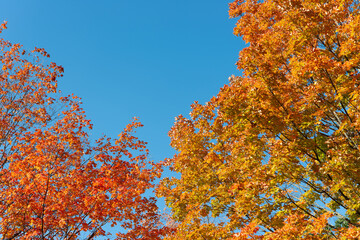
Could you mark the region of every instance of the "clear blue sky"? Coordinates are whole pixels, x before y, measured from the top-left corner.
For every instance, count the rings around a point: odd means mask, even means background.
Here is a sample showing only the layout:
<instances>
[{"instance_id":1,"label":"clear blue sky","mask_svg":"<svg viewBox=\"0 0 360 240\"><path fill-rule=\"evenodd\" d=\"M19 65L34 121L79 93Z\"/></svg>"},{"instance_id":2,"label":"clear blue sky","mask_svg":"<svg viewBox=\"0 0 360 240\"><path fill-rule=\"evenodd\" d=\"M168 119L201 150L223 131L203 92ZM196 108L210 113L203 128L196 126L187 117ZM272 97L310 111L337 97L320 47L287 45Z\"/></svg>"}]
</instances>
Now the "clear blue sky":
<instances>
[{"instance_id":1,"label":"clear blue sky","mask_svg":"<svg viewBox=\"0 0 360 240\"><path fill-rule=\"evenodd\" d=\"M49 1L41 0L13 0L2 3L0 10L0 21L8 20L8 28L2 36L12 42L23 44L25 48L31 49L35 46L44 48L51 54L51 60L65 67L64 77L59 80L59 87L65 95L73 93L83 99L86 114L94 125L93 138L105 134L115 138L133 117L137 116L145 126L136 135L149 143L150 158L159 161L172 156L174 152L169 145L170 141L167 134L174 122L174 117L180 114L187 116L190 111L190 106L195 100L204 103L217 93L222 86L228 82L228 76L240 74L235 65L239 52L244 46L242 40L231 33L236 21L228 18L228 1L214 0L107 0L98 1L90 0L85 1L75 0Z\"/></svg>"},{"instance_id":2,"label":"clear blue sky","mask_svg":"<svg viewBox=\"0 0 360 240\"><path fill-rule=\"evenodd\" d=\"M2 35L11 41L23 44L25 48L31 49L35 46L44 48L51 54L51 60L65 67L64 77L59 80L59 88L66 94L73 93L82 98L87 116L94 125L94 138L104 134L115 137L134 116L138 116L145 127L140 130L138 135L149 143L152 159L159 160L171 156L173 152L169 146L169 140L167 133L174 122L174 117L180 114L187 115L190 110L190 106L194 101L205 102L218 92L220 87L227 83L230 74L240 74L236 69L235 63L243 44L240 38L233 36L232 31L235 21L228 17L228 1L210 0L111 0L95 1L65 0L61 1L27 0L13 0L4 2L0 9L0 21L8 20L8 28Z\"/></svg>"}]
</instances>

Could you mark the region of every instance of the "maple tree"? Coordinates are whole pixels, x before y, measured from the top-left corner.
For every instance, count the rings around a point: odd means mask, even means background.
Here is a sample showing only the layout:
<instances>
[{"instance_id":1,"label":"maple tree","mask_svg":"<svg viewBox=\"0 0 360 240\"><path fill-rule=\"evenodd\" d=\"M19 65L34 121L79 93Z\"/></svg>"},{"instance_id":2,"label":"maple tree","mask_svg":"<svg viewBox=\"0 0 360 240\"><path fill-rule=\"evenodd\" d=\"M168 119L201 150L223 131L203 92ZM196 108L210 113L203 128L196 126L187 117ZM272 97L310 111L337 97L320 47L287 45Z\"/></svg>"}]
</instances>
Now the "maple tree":
<instances>
[{"instance_id":1,"label":"maple tree","mask_svg":"<svg viewBox=\"0 0 360 240\"><path fill-rule=\"evenodd\" d=\"M229 17L238 18L234 34L242 37L248 45L241 51L237 65L243 76L232 76L229 83L222 88L218 94L205 104L193 103L189 119L179 116L170 132L171 144L179 153L165 162L174 171L181 173L181 178L164 178L157 190L159 196L164 196L178 224L176 233L168 235L167 239L360 239L360 233L360 84L360 2L352 0L236 0L230 4Z\"/></svg>"},{"instance_id":2,"label":"maple tree","mask_svg":"<svg viewBox=\"0 0 360 240\"><path fill-rule=\"evenodd\" d=\"M86 118L79 99L75 96L61 96L57 89L57 78L62 76L63 68L55 63L44 64L49 55L44 49L36 48L31 52L23 50L21 44L13 44L0 38L1 59L0 85L0 239L91 239L109 234L104 225L118 225L117 229L128 229L128 231L118 230L117 239L159 239L166 228L161 225L157 210L155 199L143 197L143 193L154 186L152 181L159 176L161 170L158 165L148 161L146 143L133 136L132 131L142 125L136 119L126 127L117 140L104 137L91 144L88 134L93 125ZM6 28L6 24L2 24L0 32Z\"/></svg>"}]
</instances>

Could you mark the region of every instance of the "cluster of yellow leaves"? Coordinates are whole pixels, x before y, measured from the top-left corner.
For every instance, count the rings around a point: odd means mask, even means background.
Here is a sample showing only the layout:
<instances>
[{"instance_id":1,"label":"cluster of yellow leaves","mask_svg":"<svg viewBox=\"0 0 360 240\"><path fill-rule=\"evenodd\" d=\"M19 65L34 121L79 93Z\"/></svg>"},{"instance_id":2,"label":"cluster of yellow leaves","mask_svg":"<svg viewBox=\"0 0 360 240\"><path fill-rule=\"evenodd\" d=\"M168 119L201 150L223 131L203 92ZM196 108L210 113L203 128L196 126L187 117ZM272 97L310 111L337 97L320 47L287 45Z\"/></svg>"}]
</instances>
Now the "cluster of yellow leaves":
<instances>
[{"instance_id":1,"label":"cluster of yellow leaves","mask_svg":"<svg viewBox=\"0 0 360 240\"><path fill-rule=\"evenodd\" d=\"M180 115L170 133L171 144L178 152L169 162L171 169L182 174L180 178L165 178L158 189L158 195L163 196L173 212L173 217L178 223L177 232L167 237L170 239L359 239L360 235L360 108L360 2L351 0L264 0L237 0L230 4L230 16L239 18L233 33L242 37L249 46L241 51L237 64L244 76L230 78L230 83L222 88L217 96L204 105L196 103L192 105L191 120ZM335 219L344 219L348 226L335 227Z\"/></svg>"},{"instance_id":2,"label":"cluster of yellow leaves","mask_svg":"<svg viewBox=\"0 0 360 240\"><path fill-rule=\"evenodd\" d=\"M97 236L109 234L103 229L105 224L119 225L119 229L129 229L127 233L119 230L117 239L159 239L166 229L161 226L154 198L143 198L143 193L148 189L153 187L153 180L160 175L160 167L148 162L146 144L132 135L133 130L141 125L136 119L125 128L116 141L109 138L101 138L91 145L88 134L92 127L90 121L85 118L84 112L76 96L59 97L57 90L57 78L62 76L63 68L53 63L45 65L43 60L50 56L44 49L38 48L31 52L22 51L20 44L12 44L4 40L0 39L0 179L0 238L8 239L92 239ZM7 27L4 23L0 31Z\"/></svg>"}]
</instances>

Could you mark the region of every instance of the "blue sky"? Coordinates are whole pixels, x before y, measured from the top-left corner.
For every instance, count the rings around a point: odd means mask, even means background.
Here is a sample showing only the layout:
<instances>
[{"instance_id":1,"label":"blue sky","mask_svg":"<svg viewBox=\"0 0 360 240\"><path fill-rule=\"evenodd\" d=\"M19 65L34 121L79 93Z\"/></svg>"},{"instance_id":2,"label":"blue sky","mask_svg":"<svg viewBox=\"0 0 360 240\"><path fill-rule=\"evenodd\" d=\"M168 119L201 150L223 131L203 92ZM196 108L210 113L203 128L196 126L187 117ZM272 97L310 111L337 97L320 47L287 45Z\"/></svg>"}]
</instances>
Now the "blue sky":
<instances>
[{"instance_id":1,"label":"blue sky","mask_svg":"<svg viewBox=\"0 0 360 240\"><path fill-rule=\"evenodd\" d=\"M159 0L151 1L115 0L91 1L69 0L58 1L22 0L14 0L5 2L0 9L0 20L8 20L8 28L2 35L11 41L23 44L25 48L31 49L35 46L44 48L51 54L51 60L65 67L64 77L59 80L59 87L65 95L72 93L82 98L87 116L94 125L93 138L104 134L115 137L134 116L138 116L145 127L137 132L140 137L148 142L151 156L156 161L171 156L173 152L169 145L167 133L174 122L174 117L180 114L187 115L190 111L190 105L195 101L206 102L220 90L231 74L239 74L235 64L243 43L240 38L233 36L232 31L235 21L228 17L228 1L210 0Z\"/></svg>"},{"instance_id":2,"label":"blue sky","mask_svg":"<svg viewBox=\"0 0 360 240\"><path fill-rule=\"evenodd\" d=\"M228 76L240 74L235 65L239 52L244 46L242 40L231 33L236 20L228 18L228 1L210 0L109 0L95 1L65 0L61 1L27 0L11 0L3 3L0 9L0 21L8 20L8 29L1 35L12 42L23 44L26 49L31 49L36 46L47 49L51 56L51 60L65 67L64 77L59 80L59 87L64 94L73 93L82 98L87 117L94 123L93 139L105 134L114 138L135 115L145 125L136 135L149 143L150 156L152 160L159 161L172 156L174 152L169 145L170 141L167 134L174 122L174 117L180 114L187 116L190 111L190 106L195 100L204 103L217 93L222 86L228 82Z\"/></svg>"}]
</instances>

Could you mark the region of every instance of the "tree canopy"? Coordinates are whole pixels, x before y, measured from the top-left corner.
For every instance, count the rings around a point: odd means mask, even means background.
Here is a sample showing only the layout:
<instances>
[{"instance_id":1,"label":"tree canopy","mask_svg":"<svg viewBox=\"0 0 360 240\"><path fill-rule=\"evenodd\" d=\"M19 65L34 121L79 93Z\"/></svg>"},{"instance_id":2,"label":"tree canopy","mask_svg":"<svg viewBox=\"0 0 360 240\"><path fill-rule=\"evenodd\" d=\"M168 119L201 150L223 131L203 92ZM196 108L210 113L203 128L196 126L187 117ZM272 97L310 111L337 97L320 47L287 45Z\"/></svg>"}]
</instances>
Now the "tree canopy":
<instances>
[{"instance_id":1,"label":"tree canopy","mask_svg":"<svg viewBox=\"0 0 360 240\"><path fill-rule=\"evenodd\" d=\"M360 148L360 81L359 77L360 57L360 25L359 2L352 0L283 0L236 0L230 4L229 17L238 18L234 34L243 38L247 45L240 53L237 65L242 72L241 76L232 76L229 83L222 88L218 94L205 104L193 103L190 120L180 115L170 132L171 145L179 152L166 162L172 170L181 173L181 178L165 178L158 189L158 196L164 196L173 214L173 219L178 223L176 232L166 239L360 239L360 233Z\"/></svg>"},{"instance_id":2,"label":"tree canopy","mask_svg":"<svg viewBox=\"0 0 360 240\"><path fill-rule=\"evenodd\" d=\"M37 48L31 52L23 50L21 44L13 44L3 39L0 39L0 188L0 239L91 239L108 234L105 225L117 226L118 232L117 239L159 239L165 229L160 223L154 198L145 198L142 193L153 187L152 181L161 174L159 166L148 161L146 143L133 136L132 132L142 125L136 119L128 125L116 140L104 137L94 142L90 140L89 135L92 125L85 115L79 99L75 96L61 96L57 88L57 78L62 76L64 68L52 62L48 63L49 54L43 49ZM6 28L6 24L2 24L0 32Z\"/></svg>"}]
</instances>

